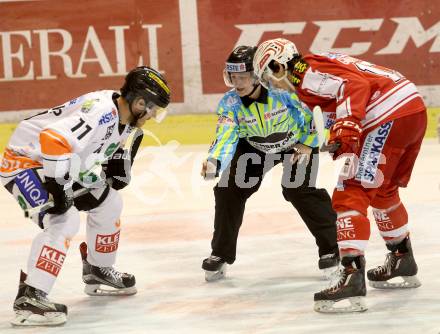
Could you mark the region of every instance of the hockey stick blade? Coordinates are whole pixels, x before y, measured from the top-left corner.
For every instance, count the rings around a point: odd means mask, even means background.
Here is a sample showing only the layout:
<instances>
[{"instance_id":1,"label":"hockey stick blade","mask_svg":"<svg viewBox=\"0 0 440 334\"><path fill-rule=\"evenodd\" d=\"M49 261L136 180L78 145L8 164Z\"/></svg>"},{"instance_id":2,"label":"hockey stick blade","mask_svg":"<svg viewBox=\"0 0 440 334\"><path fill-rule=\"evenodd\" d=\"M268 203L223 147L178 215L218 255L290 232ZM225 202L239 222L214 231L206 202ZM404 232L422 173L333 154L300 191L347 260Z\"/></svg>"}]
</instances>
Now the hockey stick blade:
<instances>
[{"instance_id":1,"label":"hockey stick blade","mask_svg":"<svg viewBox=\"0 0 440 334\"><path fill-rule=\"evenodd\" d=\"M337 151L340 146L340 144L338 143L328 144L326 138L324 122L322 111L319 105L318 105L313 108L313 118L318 138L318 145L320 149L321 152L327 152L332 153L336 151Z\"/></svg>"},{"instance_id":2,"label":"hockey stick blade","mask_svg":"<svg viewBox=\"0 0 440 334\"><path fill-rule=\"evenodd\" d=\"M313 120L315 125L315 129L317 133L318 139L318 146L321 148L324 143L326 138L325 133L324 121L322 113L322 111L319 105L318 105L313 108Z\"/></svg>"}]
</instances>

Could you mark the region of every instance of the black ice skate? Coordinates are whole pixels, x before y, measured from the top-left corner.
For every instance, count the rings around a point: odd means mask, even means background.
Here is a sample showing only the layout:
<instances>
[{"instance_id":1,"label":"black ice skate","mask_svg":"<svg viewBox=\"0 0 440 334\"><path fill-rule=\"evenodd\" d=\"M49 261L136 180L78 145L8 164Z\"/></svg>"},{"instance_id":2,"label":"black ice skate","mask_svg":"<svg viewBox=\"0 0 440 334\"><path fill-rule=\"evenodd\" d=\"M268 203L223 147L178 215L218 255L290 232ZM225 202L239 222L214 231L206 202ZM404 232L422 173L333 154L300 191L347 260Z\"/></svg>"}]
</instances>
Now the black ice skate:
<instances>
[{"instance_id":1,"label":"black ice skate","mask_svg":"<svg viewBox=\"0 0 440 334\"><path fill-rule=\"evenodd\" d=\"M324 278L326 279L330 279L337 273L339 266L340 261L339 254L340 253L332 253L330 254L326 254L320 257L319 261L318 262L318 266L322 273Z\"/></svg>"},{"instance_id":2,"label":"black ice skate","mask_svg":"<svg viewBox=\"0 0 440 334\"><path fill-rule=\"evenodd\" d=\"M314 308L315 311L325 313L336 313L359 312L367 310L367 308L363 300L366 295L365 274L365 260L363 256L356 257L344 257L341 262L342 266L338 271L338 275L334 277L334 282L331 282L330 287L317 293L315 293L314 298L315 303ZM334 304L347 299L350 305L340 307Z\"/></svg>"},{"instance_id":3,"label":"black ice skate","mask_svg":"<svg viewBox=\"0 0 440 334\"><path fill-rule=\"evenodd\" d=\"M30 286L25 283L27 276L22 270L20 276L20 280L18 293L13 305L13 308L16 314L15 319L10 323L14 326L56 326L64 324L67 319L67 307L62 304L53 303L47 299L47 294L40 290Z\"/></svg>"},{"instance_id":4,"label":"black ice skate","mask_svg":"<svg viewBox=\"0 0 440 334\"><path fill-rule=\"evenodd\" d=\"M112 267L100 267L94 266L87 262L87 245L84 241L80 246L80 250L83 263L83 270L82 277L83 281L86 285L84 291L87 294L93 296L103 296L126 295L132 295L137 293L137 290L135 286L135 279L134 275L119 272Z\"/></svg>"},{"instance_id":5,"label":"black ice skate","mask_svg":"<svg viewBox=\"0 0 440 334\"><path fill-rule=\"evenodd\" d=\"M391 252L387 254L384 265L367 271L367 276L369 281L369 285L372 287L382 289L405 288L418 288L421 284L416 275L418 271L418 268L414 258L409 237L407 237L400 243L396 245L387 245L387 247ZM399 278L396 282L392 282L391 280L398 277Z\"/></svg>"},{"instance_id":6,"label":"black ice skate","mask_svg":"<svg viewBox=\"0 0 440 334\"><path fill-rule=\"evenodd\" d=\"M218 280L224 278L226 273L226 263L222 258L212 255L210 257L203 260L202 267L205 271L205 280L209 282Z\"/></svg>"}]
</instances>

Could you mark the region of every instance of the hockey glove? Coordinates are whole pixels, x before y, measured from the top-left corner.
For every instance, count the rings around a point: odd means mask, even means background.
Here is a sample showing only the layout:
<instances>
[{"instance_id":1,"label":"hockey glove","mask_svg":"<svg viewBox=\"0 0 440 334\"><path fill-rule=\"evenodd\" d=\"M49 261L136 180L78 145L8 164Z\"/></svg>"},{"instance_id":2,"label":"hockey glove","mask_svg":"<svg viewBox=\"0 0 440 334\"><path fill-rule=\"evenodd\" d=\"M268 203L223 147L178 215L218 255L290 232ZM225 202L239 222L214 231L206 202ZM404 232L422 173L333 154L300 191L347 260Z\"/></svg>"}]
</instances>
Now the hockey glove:
<instances>
[{"instance_id":1,"label":"hockey glove","mask_svg":"<svg viewBox=\"0 0 440 334\"><path fill-rule=\"evenodd\" d=\"M333 160L336 160L339 155L346 153L351 153L358 154L360 146L360 138L362 134L362 130L361 126L360 121L353 117L347 117L338 120L333 125L330 130L330 137L328 143L330 145L338 145L338 149L334 152L333 156Z\"/></svg>"},{"instance_id":2,"label":"hockey glove","mask_svg":"<svg viewBox=\"0 0 440 334\"><path fill-rule=\"evenodd\" d=\"M54 214L63 214L72 206L74 201L73 196L73 191L71 186L64 189L64 184L59 183L55 178L45 177L45 181L43 185L47 191L53 198L54 206L46 211L47 213ZM66 181L62 179L62 183L66 183Z\"/></svg>"},{"instance_id":3,"label":"hockey glove","mask_svg":"<svg viewBox=\"0 0 440 334\"><path fill-rule=\"evenodd\" d=\"M107 178L111 178L112 189L118 190L122 189L127 186L130 182L131 178L131 160L127 150L119 148L108 161L106 168L104 168L105 173Z\"/></svg>"}]
</instances>

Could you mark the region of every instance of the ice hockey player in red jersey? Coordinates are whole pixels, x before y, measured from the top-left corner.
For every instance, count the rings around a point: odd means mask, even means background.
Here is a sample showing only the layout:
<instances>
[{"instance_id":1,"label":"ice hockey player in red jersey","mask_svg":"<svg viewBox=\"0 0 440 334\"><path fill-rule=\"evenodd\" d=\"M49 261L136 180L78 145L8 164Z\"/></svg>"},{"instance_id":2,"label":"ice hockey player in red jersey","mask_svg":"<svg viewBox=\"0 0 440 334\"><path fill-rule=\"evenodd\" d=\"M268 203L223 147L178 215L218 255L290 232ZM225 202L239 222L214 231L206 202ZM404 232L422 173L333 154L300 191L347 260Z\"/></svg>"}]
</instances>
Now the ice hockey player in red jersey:
<instances>
[{"instance_id":1,"label":"ice hockey player in red jersey","mask_svg":"<svg viewBox=\"0 0 440 334\"><path fill-rule=\"evenodd\" d=\"M366 294L364 253L370 236L370 226L366 211L371 205L376 223L389 251L383 266L368 270L367 277L371 286L377 288L414 288L421 285L416 276L418 270L410 243L407 212L399 196L399 187L407 187L425 132L427 123L426 107L414 84L396 71L339 53L330 53L301 55L293 42L279 38L260 43L254 59L255 72L263 84L295 91L301 100L311 108L319 105L323 111L326 127L330 129L328 144L334 147L333 159L346 158L345 164L332 198L333 207L337 213L337 235L342 267L339 274L329 288L315 294L315 310L319 312L344 312L363 311L367 309L363 299ZM350 301L350 307L339 307L335 302L346 299ZM389 281L397 276L399 283Z\"/></svg>"},{"instance_id":2,"label":"ice hockey player in red jersey","mask_svg":"<svg viewBox=\"0 0 440 334\"><path fill-rule=\"evenodd\" d=\"M80 223L79 211L87 211L86 242L80 246L83 263L82 277L85 284L85 292L90 295L128 295L136 293L135 276L117 271L114 267L120 234L120 216L122 209L122 199L118 192L129 183L131 166L142 139L142 125L148 120L153 118L159 121L164 115L170 100L170 89L161 74L153 69L142 66L134 69L128 73L121 91L102 90L89 93L21 121L12 136L5 151L0 169L0 177L4 186L17 200L25 211L53 200L53 207L44 212L34 213L30 217L42 230L33 240L27 266L27 273L21 272L18 294L13 306L16 316L12 323L16 326L50 326L64 324L67 319L67 306L52 302L47 297L62 267L71 240L78 231ZM78 197L74 197L73 192L85 188L89 191Z\"/></svg>"}]
</instances>

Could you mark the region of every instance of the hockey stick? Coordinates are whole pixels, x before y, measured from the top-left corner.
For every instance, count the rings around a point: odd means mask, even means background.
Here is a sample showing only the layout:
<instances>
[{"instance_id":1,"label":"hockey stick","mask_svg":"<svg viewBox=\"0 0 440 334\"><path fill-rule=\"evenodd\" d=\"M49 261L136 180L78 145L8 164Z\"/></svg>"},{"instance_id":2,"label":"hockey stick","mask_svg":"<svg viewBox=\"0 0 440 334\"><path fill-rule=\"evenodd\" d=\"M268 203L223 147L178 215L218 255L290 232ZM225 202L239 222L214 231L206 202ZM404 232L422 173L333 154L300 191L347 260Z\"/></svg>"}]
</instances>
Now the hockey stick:
<instances>
[{"instance_id":1,"label":"hockey stick","mask_svg":"<svg viewBox=\"0 0 440 334\"><path fill-rule=\"evenodd\" d=\"M340 145L339 143L329 144L327 143L325 129L323 116L322 111L319 105L318 105L313 108L313 118L318 138L318 146L320 147L320 151L323 152L328 152L332 153L336 151L339 147Z\"/></svg>"},{"instance_id":2,"label":"hockey stick","mask_svg":"<svg viewBox=\"0 0 440 334\"><path fill-rule=\"evenodd\" d=\"M47 211L48 210L53 207L54 207L54 201L49 201L39 206L38 206L24 210L24 214L25 218L27 218L31 217L36 214ZM90 192L93 188L82 188L77 190L73 193L73 197L74 199L79 197Z\"/></svg>"},{"instance_id":3,"label":"hockey stick","mask_svg":"<svg viewBox=\"0 0 440 334\"><path fill-rule=\"evenodd\" d=\"M31 217L36 214L47 211L48 210L53 207L54 207L54 201L52 200L38 206L24 210L24 214L25 218L27 218ZM88 193L97 188L82 188L73 192L73 199L75 199ZM110 186L111 186L112 182L112 178L108 178L107 180L106 178L106 184Z\"/></svg>"}]
</instances>

